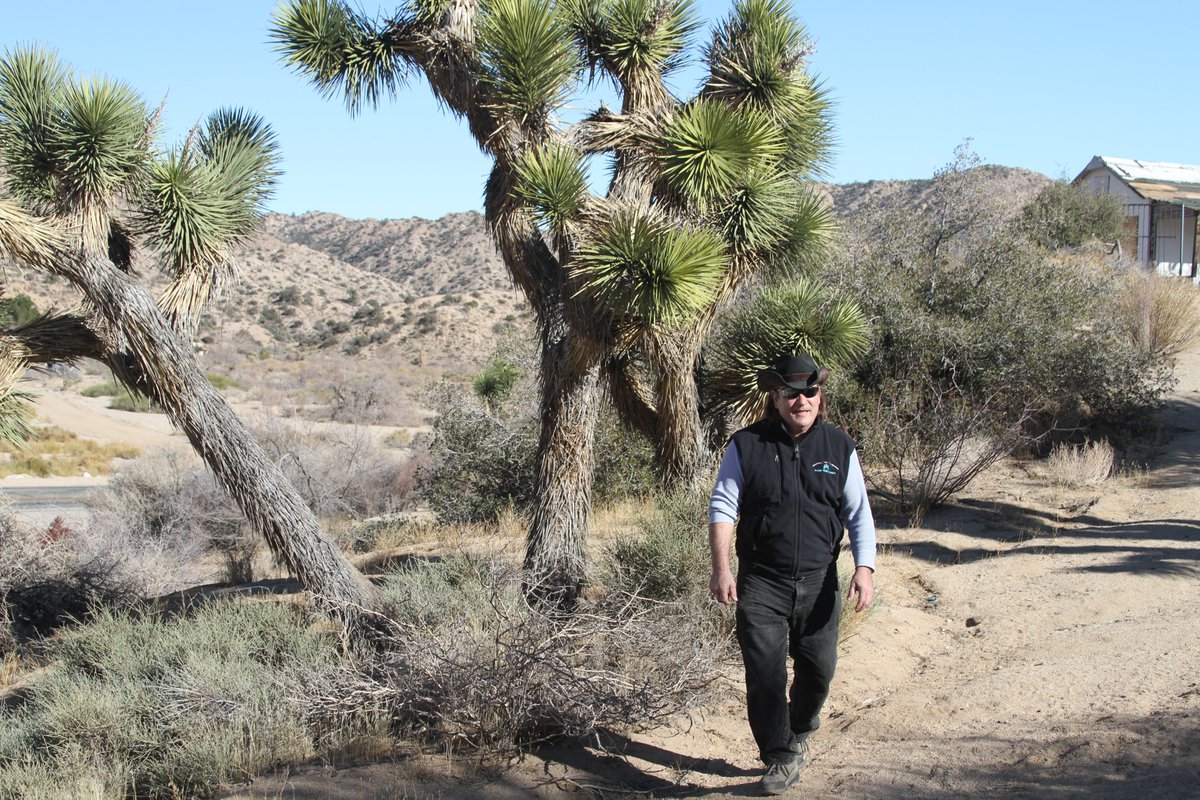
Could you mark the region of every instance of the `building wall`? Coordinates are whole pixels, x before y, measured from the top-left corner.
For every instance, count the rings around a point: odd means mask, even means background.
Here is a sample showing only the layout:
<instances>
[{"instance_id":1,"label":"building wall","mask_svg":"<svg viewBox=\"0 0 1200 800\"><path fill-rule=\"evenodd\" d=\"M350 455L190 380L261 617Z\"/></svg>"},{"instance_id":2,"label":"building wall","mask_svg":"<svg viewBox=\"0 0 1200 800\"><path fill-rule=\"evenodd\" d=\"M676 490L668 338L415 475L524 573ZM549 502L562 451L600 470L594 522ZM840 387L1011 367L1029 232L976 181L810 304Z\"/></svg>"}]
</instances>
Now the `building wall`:
<instances>
[{"instance_id":1,"label":"building wall","mask_svg":"<svg viewBox=\"0 0 1200 800\"><path fill-rule=\"evenodd\" d=\"M1096 194L1107 194L1112 195L1125 206L1127 218L1127 233L1121 239L1122 252L1146 263L1151 259L1150 232L1151 228L1150 203L1135 192L1107 167L1100 167L1084 173L1076 182Z\"/></svg>"},{"instance_id":2,"label":"building wall","mask_svg":"<svg viewBox=\"0 0 1200 800\"><path fill-rule=\"evenodd\" d=\"M1155 235L1154 262L1160 273L1186 276L1194 279L1198 277L1195 262L1196 212L1177 205L1158 203L1154 205L1154 227ZM1180 215L1183 211L1182 250L1182 258L1180 252L1181 220Z\"/></svg>"}]
</instances>

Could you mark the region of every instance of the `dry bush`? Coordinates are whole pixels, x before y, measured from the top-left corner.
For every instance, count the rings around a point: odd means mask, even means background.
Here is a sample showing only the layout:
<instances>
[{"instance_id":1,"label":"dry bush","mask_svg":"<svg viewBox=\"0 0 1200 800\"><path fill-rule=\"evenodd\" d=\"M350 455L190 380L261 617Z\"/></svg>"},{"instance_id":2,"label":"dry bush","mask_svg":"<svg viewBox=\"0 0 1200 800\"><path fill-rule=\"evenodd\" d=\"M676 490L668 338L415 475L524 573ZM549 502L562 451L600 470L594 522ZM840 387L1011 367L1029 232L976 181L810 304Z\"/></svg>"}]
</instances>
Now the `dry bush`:
<instances>
[{"instance_id":1,"label":"dry bush","mask_svg":"<svg viewBox=\"0 0 1200 800\"><path fill-rule=\"evenodd\" d=\"M1119 299L1119 312L1122 323L1130 339L1140 352L1156 359L1167 359L1200 343L1200 291L1189 279L1163 275L1136 267L1128 269L1127 283Z\"/></svg>"},{"instance_id":2,"label":"dry bush","mask_svg":"<svg viewBox=\"0 0 1200 800\"><path fill-rule=\"evenodd\" d=\"M1086 442L1078 446L1065 443L1056 444L1052 449L1047 459L1047 466L1050 472L1050 481L1056 485L1077 486L1092 486L1105 482L1113 473L1115 462L1114 450L1106 440Z\"/></svg>"},{"instance_id":3,"label":"dry bush","mask_svg":"<svg viewBox=\"0 0 1200 800\"><path fill-rule=\"evenodd\" d=\"M7 442L0 443L0 477L16 474L31 474L39 477L54 476L76 476L85 471L93 475L109 474L114 459L129 459L138 455L139 449L131 445L121 444L104 444L81 438L71 432L55 426L37 428L32 439L19 445Z\"/></svg>"},{"instance_id":4,"label":"dry bush","mask_svg":"<svg viewBox=\"0 0 1200 800\"><path fill-rule=\"evenodd\" d=\"M440 563L419 564L394 576L385 587L395 602L397 633L379 654L356 664L342 663L327 674L317 675L297 701L309 714L310 726L342 729L342 720L365 714L387 714L397 729L430 744L476 751L485 756L511 756L532 745L564 738L593 736L600 728L626 729L656 723L700 705L714 682L730 641L711 622L682 604L658 603L615 592L570 614L547 614L525 603L520 570L497 560L459 556Z\"/></svg>"},{"instance_id":5,"label":"dry bush","mask_svg":"<svg viewBox=\"0 0 1200 800\"><path fill-rule=\"evenodd\" d=\"M255 424L256 436L318 516L329 519L373 516L390 511L398 505L397 490L412 491L406 487L407 472L405 456L379 444L375 435L364 426L338 426L325 429L314 423L282 421L276 418L265 418Z\"/></svg>"},{"instance_id":6,"label":"dry bush","mask_svg":"<svg viewBox=\"0 0 1200 800\"><path fill-rule=\"evenodd\" d=\"M96 541L64 526L58 519L50 529L40 530L21 525L5 510L0 515L0 652L11 652L19 643L47 635L67 623L88 618L97 608L129 606L139 597L142 586L135 572L114 552L96 545Z\"/></svg>"},{"instance_id":7,"label":"dry bush","mask_svg":"<svg viewBox=\"0 0 1200 800\"><path fill-rule=\"evenodd\" d=\"M234 583L252 579L252 564L260 546L259 537L251 529L241 513L194 454L173 449L161 450L127 463L108 485L89 494L85 502L93 517L86 532L90 539L122 560L139 577L148 594L162 594L216 578L209 563L212 553L224 560L222 577Z\"/></svg>"},{"instance_id":8,"label":"dry bush","mask_svg":"<svg viewBox=\"0 0 1200 800\"><path fill-rule=\"evenodd\" d=\"M1027 424L1034 410L1030 405L1009 416L999 413L987 399L973 403L951 392L940 392L934 382L919 375L907 383L895 383L886 391L862 394L851 403L842 420L858 436L863 453L866 478L876 497L909 517L909 525L917 526L928 510L938 507L967 486L979 474L1020 447L1037 441L1038 435L1029 433ZM920 382L921 390L913 389Z\"/></svg>"}]
</instances>

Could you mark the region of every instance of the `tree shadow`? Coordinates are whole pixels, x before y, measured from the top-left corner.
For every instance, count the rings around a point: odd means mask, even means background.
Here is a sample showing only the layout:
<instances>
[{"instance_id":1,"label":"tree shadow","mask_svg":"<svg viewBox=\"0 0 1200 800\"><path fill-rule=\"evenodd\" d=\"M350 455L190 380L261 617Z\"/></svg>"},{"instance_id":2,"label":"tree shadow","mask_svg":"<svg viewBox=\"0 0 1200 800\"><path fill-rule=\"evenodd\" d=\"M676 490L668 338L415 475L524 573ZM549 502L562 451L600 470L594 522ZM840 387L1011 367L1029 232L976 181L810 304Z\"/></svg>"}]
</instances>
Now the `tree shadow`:
<instances>
[{"instance_id":1,"label":"tree shadow","mask_svg":"<svg viewBox=\"0 0 1200 800\"><path fill-rule=\"evenodd\" d=\"M1143 573L1182 577L1200 575L1200 520L1160 519L1120 523L1090 515L1074 516L1070 521L1083 527L1063 529L1063 519L1053 514L1002 502L968 500L958 502L924 524L926 528L981 539L979 546L956 548L931 540L904 543L903 547L914 557L935 564L963 564L981 560L1031 554L1121 554L1122 558L1110 564L1075 567L1080 572ZM1128 544L1083 544L1065 543L1090 539L1117 540ZM955 516L955 510L971 512L972 523L966 527ZM1159 542L1197 543L1196 547L1150 544Z\"/></svg>"},{"instance_id":2,"label":"tree shadow","mask_svg":"<svg viewBox=\"0 0 1200 800\"><path fill-rule=\"evenodd\" d=\"M858 784L855 795L868 800L976 800L981 797L1004 797L1049 800L1088 798L1092 800L1195 800L1200 779L1200 720L1195 709L1171 712L1162 710L1143 718L1109 720L1103 729L1064 737L1047 742L998 737L979 737L971 740L972 747L1000 754L1005 762L973 767L948 766L944 775L950 787L929 786L929 772L912 773L912 788L895 786L895 774L889 776L890 784Z\"/></svg>"},{"instance_id":3,"label":"tree shadow","mask_svg":"<svg viewBox=\"0 0 1200 800\"><path fill-rule=\"evenodd\" d=\"M602 796L609 792L626 793L630 792L645 793L655 797L702 797L716 795L726 797L760 796L761 768L746 769L719 758L697 758L652 744L637 741L615 731L603 730L597 734L598 748L587 748L576 745L540 749L538 755L551 763L558 763L570 769L574 776L569 780L580 788L590 790ZM697 773L712 776L743 779L736 783L714 787L698 786L688 781L688 776ZM652 766L642 768L635 762L644 762Z\"/></svg>"}]
</instances>

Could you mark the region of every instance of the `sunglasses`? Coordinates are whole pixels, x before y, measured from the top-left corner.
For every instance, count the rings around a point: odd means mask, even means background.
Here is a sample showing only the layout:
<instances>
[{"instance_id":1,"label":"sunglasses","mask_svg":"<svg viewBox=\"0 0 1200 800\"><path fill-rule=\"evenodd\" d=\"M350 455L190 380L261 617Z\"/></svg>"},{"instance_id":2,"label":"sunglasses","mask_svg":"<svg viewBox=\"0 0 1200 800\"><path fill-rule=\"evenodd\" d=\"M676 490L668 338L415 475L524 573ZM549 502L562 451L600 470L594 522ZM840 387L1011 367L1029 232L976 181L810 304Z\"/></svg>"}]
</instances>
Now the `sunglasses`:
<instances>
[{"instance_id":1,"label":"sunglasses","mask_svg":"<svg viewBox=\"0 0 1200 800\"><path fill-rule=\"evenodd\" d=\"M811 399L819 393L820 389L819 385L811 385L800 389L788 387L781 388L776 390L777 394L787 400L791 400L801 395Z\"/></svg>"}]
</instances>

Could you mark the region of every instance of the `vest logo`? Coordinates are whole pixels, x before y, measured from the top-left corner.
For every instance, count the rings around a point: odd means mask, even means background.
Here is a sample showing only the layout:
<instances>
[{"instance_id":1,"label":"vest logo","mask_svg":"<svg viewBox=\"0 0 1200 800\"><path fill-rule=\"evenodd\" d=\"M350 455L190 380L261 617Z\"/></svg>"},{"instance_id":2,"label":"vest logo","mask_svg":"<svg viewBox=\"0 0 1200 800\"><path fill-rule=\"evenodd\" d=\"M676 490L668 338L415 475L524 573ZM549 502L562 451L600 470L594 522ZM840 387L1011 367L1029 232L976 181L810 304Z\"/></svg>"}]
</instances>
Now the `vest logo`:
<instances>
[{"instance_id":1,"label":"vest logo","mask_svg":"<svg viewBox=\"0 0 1200 800\"><path fill-rule=\"evenodd\" d=\"M813 464L812 469L814 473L830 475L837 475L839 471L838 467L832 463L827 461L821 461Z\"/></svg>"}]
</instances>

